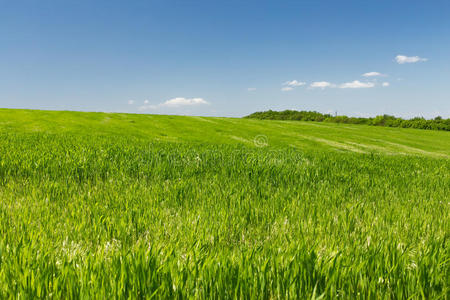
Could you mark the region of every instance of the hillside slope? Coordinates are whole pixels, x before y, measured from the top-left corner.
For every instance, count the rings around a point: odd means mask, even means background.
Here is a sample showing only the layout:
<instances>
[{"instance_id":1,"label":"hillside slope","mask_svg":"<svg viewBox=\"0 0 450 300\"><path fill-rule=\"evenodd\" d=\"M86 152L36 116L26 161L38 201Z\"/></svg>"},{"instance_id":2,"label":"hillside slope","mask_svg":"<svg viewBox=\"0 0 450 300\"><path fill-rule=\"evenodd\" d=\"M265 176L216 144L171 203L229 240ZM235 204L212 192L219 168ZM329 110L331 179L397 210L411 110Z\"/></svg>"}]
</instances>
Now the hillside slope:
<instances>
[{"instance_id":1,"label":"hillside slope","mask_svg":"<svg viewBox=\"0 0 450 300\"><path fill-rule=\"evenodd\" d=\"M271 121L231 118L197 117L128 114L116 113L89 113L83 112L22 110L0 109L0 130L4 132L23 132L68 133L80 135L119 135L133 137L150 141L191 142L213 144L241 144L252 147L259 146L279 147L288 146L304 150L333 150L365 153L376 152L388 154L411 154L450 158L450 132L427 131L414 129L390 128L358 125L292 121Z\"/></svg>"},{"instance_id":2,"label":"hillside slope","mask_svg":"<svg viewBox=\"0 0 450 300\"><path fill-rule=\"evenodd\" d=\"M16 110L0 110L0 299L18 298L31 299L49 298L62 299L268 299L419 299L445 299L449 293L448 274L450 259L450 243L448 232L450 221L450 186L449 133L445 132L303 122L265 121L242 119Z\"/></svg>"}]
</instances>

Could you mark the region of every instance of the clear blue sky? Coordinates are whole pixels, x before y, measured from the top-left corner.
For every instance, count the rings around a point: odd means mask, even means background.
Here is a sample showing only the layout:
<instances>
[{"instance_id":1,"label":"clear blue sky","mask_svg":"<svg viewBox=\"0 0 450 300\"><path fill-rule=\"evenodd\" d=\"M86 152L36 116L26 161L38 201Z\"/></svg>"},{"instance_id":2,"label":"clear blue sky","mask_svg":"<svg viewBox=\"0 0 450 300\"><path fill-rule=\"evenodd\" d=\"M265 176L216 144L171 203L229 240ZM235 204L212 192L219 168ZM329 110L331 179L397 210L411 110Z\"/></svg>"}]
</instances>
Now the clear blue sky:
<instances>
[{"instance_id":1,"label":"clear blue sky","mask_svg":"<svg viewBox=\"0 0 450 300\"><path fill-rule=\"evenodd\" d=\"M450 1L368 1L248 1L244 0L234 1L45 1L0 0L0 107L41 109L227 116L242 116L255 111L288 109L313 110L358 116L369 116L386 113L404 117L423 116L428 118L437 116L450 117Z\"/></svg>"}]
</instances>

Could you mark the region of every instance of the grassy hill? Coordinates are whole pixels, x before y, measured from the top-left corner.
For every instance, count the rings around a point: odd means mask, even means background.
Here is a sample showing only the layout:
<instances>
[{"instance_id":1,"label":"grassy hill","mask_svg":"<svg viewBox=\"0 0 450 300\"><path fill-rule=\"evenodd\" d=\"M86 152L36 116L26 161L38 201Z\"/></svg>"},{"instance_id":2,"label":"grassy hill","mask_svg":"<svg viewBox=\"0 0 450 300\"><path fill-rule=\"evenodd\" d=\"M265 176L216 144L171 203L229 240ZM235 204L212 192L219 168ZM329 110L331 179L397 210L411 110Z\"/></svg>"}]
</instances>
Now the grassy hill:
<instances>
[{"instance_id":1,"label":"grassy hill","mask_svg":"<svg viewBox=\"0 0 450 300\"><path fill-rule=\"evenodd\" d=\"M390 154L417 154L436 157L450 157L450 132L425 131L416 129L384 128L362 125L291 121L256 120L250 119L172 116L154 115L94 113L59 111L44 111L0 109L0 129L5 132L89 135L131 137L147 141L200 143L211 144L240 144L250 147L258 146L259 139L270 147L291 147L301 150L332 150L365 153L376 152Z\"/></svg>"},{"instance_id":2,"label":"grassy hill","mask_svg":"<svg viewBox=\"0 0 450 300\"><path fill-rule=\"evenodd\" d=\"M0 109L0 298L110 298L114 297L127 298L311 298L445 298L449 293L448 274L450 258L449 232L450 224L450 132L311 122L268 121L243 119L19 110Z\"/></svg>"}]
</instances>

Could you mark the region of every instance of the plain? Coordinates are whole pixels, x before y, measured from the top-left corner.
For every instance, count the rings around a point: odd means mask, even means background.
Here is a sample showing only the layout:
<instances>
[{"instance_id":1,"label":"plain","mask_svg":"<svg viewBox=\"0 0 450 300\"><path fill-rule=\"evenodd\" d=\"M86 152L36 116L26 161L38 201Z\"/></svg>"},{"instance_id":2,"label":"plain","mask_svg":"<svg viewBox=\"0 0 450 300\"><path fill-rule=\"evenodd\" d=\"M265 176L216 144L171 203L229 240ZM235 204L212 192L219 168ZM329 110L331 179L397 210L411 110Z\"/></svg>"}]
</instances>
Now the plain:
<instances>
[{"instance_id":1,"label":"plain","mask_svg":"<svg viewBox=\"0 0 450 300\"><path fill-rule=\"evenodd\" d=\"M294 121L266 121L245 119L19 110L0 109L0 298L174 298L347 298L447 298L449 294L450 162L450 132Z\"/></svg>"}]
</instances>

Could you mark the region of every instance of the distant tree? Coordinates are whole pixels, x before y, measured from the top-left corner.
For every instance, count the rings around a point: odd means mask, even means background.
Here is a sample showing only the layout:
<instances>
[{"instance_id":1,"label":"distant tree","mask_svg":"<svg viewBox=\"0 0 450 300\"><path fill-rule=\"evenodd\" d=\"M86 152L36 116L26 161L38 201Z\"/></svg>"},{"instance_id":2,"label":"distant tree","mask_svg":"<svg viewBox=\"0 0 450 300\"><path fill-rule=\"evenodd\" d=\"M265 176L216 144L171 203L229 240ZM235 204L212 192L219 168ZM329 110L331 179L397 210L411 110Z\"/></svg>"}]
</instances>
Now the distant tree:
<instances>
[{"instance_id":1,"label":"distant tree","mask_svg":"<svg viewBox=\"0 0 450 300\"><path fill-rule=\"evenodd\" d=\"M340 123L359 124L364 124L376 126L401 127L406 128L413 128L433 130L441 130L450 131L450 119L444 119L440 116L428 120L422 117L417 117L407 120L386 114L377 116L373 118L361 118L342 116L333 116L329 114L324 114L314 111L297 111L293 110L275 111L270 110L266 111L253 113L244 118L250 118L268 120L292 120L305 121L328 122Z\"/></svg>"}]
</instances>

